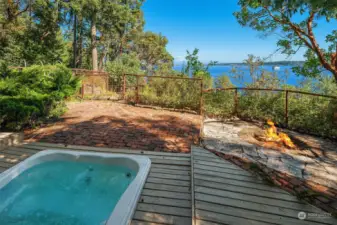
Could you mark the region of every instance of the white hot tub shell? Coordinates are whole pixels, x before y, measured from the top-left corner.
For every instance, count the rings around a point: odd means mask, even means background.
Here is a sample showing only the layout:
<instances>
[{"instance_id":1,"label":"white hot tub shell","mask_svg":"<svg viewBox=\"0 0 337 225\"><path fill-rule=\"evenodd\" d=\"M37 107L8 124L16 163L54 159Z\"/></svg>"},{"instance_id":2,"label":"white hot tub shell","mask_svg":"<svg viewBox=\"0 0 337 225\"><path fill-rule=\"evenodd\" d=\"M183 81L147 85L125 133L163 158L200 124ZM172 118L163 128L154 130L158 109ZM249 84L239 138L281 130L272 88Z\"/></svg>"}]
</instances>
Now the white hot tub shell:
<instances>
[{"instance_id":1,"label":"white hot tub shell","mask_svg":"<svg viewBox=\"0 0 337 225\"><path fill-rule=\"evenodd\" d=\"M137 173L135 177L123 194L116 205L105 224L106 225L125 225L130 224L134 213L142 190L151 166L151 162L149 158L145 156L122 154L100 153L92 152L53 150L51 149L42 151L28 158L20 163L0 174L0 189L2 188L12 180L24 171L38 164L45 162L57 160L70 161L87 162L125 166L131 169Z\"/></svg>"}]
</instances>

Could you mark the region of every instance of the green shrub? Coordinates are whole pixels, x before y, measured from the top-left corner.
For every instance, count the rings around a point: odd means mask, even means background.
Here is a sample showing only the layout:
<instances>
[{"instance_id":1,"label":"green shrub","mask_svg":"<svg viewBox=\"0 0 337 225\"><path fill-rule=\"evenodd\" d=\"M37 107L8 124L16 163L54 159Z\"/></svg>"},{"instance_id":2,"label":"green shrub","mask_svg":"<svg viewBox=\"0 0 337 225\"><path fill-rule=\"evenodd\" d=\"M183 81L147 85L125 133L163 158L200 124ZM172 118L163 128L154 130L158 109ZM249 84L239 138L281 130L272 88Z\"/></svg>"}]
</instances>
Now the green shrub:
<instances>
[{"instance_id":1,"label":"green shrub","mask_svg":"<svg viewBox=\"0 0 337 225\"><path fill-rule=\"evenodd\" d=\"M238 115L244 118L264 120L271 119L275 122L279 124L281 123L285 123L284 116L285 99L284 101L285 94L280 92L255 91L243 91L239 93L238 110Z\"/></svg>"},{"instance_id":2,"label":"green shrub","mask_svg":"<svg viewBox=\"0 0 337 225\"><path fill-rule=\"evenodd\" d=\"M293 93L289 92L288 99L288 128L294 129L323 136L332 137L337 137L337 126L334 122L334 114L337 113L337 100L335 99ZM285 112L285 92L249 90L239 90L238 95L237 116L244 119L253 119L263 121L271 119L279 125L286 125ZM303 78L299 86L293 86L284 84L282 79L278 76L276 72L271 73L263 70L260 72L256 71L256 73L250 74L253 82L241 84L249 88L262 88L296 90L335 96L337 96L337 87L333 77L322 74L317 79ZM205 114L209 116L222 118L226 117L230 117L234 115L234 97L235 91L231 90L204 93L204 104ZM215 81L215 88L230 88L234 87L230 80L226 75L221 75ZM233 79L240 83L240 72L234 71Z\"/></svg>"},{"instance_id":3,"label":"green shrub","mask_svg":"<svg viewBox=\"0 0 337 225\"><path fill-rule=\"evenodd\" d=\"M199 110L200 104L200 83L197 81L176 79L154 78L147 78L150 79L139 91L140 98L139 96L140 103L144 104L153 105L170 108L181 109L195 110Z\"/></svg>"},{"instance_id":4,"label":"green shrub","mask_svg":"<svg viewBox=\"0 0 337 225\"><path fill-rule=\"evenodd\" d=\"M230 90L226 91L217 91L204 93L204 110L207 115L213 117L220 117L222 118L231 116L234 110L234 91Z\"/></svg>"},{"instance_id":5,"label":"green shrub","mask_svg":"<svg viewBox=\"0 0 337 225\"><path fill-rule=\"evenodd\" d=\"M27 125L34 125L41 120L61 115L64 111L65 105L62 100L74 94L80 86L80 80L72 75L72 71L62 65L48 65L46 66L33 66L25 68L21 71L11 71L1 78L0 79L0 128L3 129L18 130Z\"/></svg>"},{"instance_id":6,"label":"green shrub","mask_svg":"<svg viewBox=\"0 0 337 225\"><path fill-rule=\"evenodd\" d=\"M109 74L110 78L109 80L109 84L112 90L113 91L117 92L121 92L122 90L123 82L123 78L124 74L134 74L139 75L145 73L140 69L141 67L141 63L136 54L134 53L126 54L124 53L112 62L108 62L106 66L105 65L105 69ZM135 79L136 80L134 76L126 76L127 82L130 83L135 83Z\"/></svg>"},{"instance_id":7,"label":"green shrub","mask_svg":"<svg viewBox=\"0 0 337 225\"><path fill-rule=\"evenodd\" d=\"M288 108L288 125L290 129L294 129L323 136L332 137L337 137L337 126L334 122L334 113L337 112L337 100L314 96L305 95L301 94L289 93ZM254 119L264 121L271 119L279 125L285 125L285 93L279 92L253 91L238 91L238 107L237 116L244 119ZM234 108L234 91L230 90L222 91L206 93L204 94L205 110L206 115L221 118L233 116Z\"/></svg>"},{"instance_id":8,"label":"green shrub","mask_svg":"<svg viewBox=\"0 0 337 225\"><path fill-rule=\"evenodd\" d=\"M289 127L293 129L297 129L323 136L337 137L337 126L334 122L334 115L337 111L337 100L322 97L301 95L293 94L289 94Z\"/></svg>"}]
</instances>

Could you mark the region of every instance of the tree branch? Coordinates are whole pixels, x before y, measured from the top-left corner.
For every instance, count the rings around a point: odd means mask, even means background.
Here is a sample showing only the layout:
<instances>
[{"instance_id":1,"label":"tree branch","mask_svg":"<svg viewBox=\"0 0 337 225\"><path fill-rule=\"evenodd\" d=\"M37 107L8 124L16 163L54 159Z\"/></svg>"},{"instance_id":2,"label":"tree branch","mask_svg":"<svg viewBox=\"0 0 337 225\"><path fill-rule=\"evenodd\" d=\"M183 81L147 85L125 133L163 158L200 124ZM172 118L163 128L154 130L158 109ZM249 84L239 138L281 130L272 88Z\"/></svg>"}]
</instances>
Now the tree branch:
<instances>
[{"instance_id":1,"label":"tree branch","mask_svg":"<svg viewBox=\"0 0 337 225\"><path fill-rule=\"evenodd\" d=\"M337 81L337 60L333 63L331 63L331 64L327 62L321 49L320 49L313 32L312 25L316 13L315 11L311 9L310 12L307 22L307 32L297 25L291 22L289 18L282 12L280 12L283 18L287 18L285 19L281 19L272 14L271 10L267 7L269 6L264 6L264 8L272 19L281 24L285 25L289 25L301 41L310 49L314 51L323 67L332 72ZM337 46L336 48L336 55L337 53Z\"/></svg>"},{"instance_id":2,"label":"tree branch","mask_svg":"<svg viewBox=\"0 0 337 225\"><path fill-rule=\"evenodd\" d=\"M313 49L316 53L320 61L327 69L332 70L334 69L331 64L328 63L324 57L323 53L319 47L319 46L314 35L312 28L312 24L315 14L315 12L313 11L311 11L307 22L308 36L309 39L313 47Z\"/></svg>"},{"instance_id":3,"label":"tree branch","mask_svg":"<svg viewBox=\"0 0 337 225\"><path fill-rule=\"evenodd\" d=\"M16 17L25 12L29 9L29 4L27 4L27 5L24 9L20 11L15 14L14 13L14 17Z\"/></svg>"},{"instance_id":4,"label":"tree branch","mask_svg":"<svg viewBox=\"0 0 337 225\"><path fill-rule=\"evenodd\" d=\"M49 35L51 33L48 31L46 32L44 32L40 38L41 41Z\"/></svg>"},{"instance_id":5,"label":"tree branch","mask_svg":"<svg viewBox=\"0 0 337 225\"><path fill-rule=\"evenodd\" d=\"M264 6L265 9L269 15L271 17L276 21L282 24L286 24L290 26L296 34L305 44L308 48L312 49L312 47L311 45L306 38L303 37L303 35L306 36L308 36L307 35L304 30L297 26L288 19L286 20L282 19L282 20L273 15L271 11L269 10L267 6ZM280 12L283 17L288 18L281 12Z\"/></svg>"},{"instance_id":6,"label":"tree branch","mask_svg":"<svg viewBox=\"0 0 337 225\"><path fill-rule=\"evenodd\" d=\"M334 59L335 65L336 70L337 68L337 42L336 44L336 53L335 51L334 55L330 56Z\"/></svg>"},{"instance_id":7,"label":"tree branch","mask_svg":"<svg viewBox=\"0 0 337 225\"><path fill-rule=\"evenodd\" d=\"M29 9L30 4L27 4L25 8L20 11L16 12L18 13L12 15L14 19L16 17L17 17L21 14L25 12ZM21 1L18 1L16 5L16 7L19 7L19 2Z\"/></svg>"},{"instance_id":8,"label":"tree branch","mask_svg":"<svg viewBox=\"0 0 337 225\"><path fill-rule=\"evenodd\" d=\"M25 12L29 9L29 4L28 4L20 11L19 9L20 5L20 1L13 2L9 1L8 1L7 5L5 11L6 9L7 15L7 23L9 23L16 19L19 15ZM17 11L16 13L14 12Z\"/></svg>"},{"instance_id":9,"label":"tree branch","mask_svg":"<svg viewBox=\"0 0 337 225\"><path fill-rule=\"evenodd\" d=\"M330 71L334 76L336 79L337 81L337 63L330 63L325 59L324 54L321 50L318 44L314 34L313 32L312 25L315 15L315 11L311 10L310 13L307 23L308 37L313 47L312 49L316 54L317 55L319 60L323 67ZM333 57L333 55L330 56Z\"/></svg>"}]
</instances>

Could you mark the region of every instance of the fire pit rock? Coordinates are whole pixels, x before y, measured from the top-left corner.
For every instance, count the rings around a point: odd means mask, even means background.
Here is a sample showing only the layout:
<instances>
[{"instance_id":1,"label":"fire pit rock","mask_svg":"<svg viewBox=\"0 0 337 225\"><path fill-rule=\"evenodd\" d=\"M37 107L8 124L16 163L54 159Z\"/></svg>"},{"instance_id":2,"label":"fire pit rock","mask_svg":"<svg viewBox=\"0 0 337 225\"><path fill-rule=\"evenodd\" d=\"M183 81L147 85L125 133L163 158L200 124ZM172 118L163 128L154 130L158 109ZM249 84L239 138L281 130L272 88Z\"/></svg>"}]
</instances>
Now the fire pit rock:
<instances>
[{"instance_id":1,"label":"fire pit rock","mask_svg":"<svg viewBox=\"0 0 337 225\"><path fill-rule=\"evenodd\" d=\"M205 148L217 151L225 154L247 159L253 162L262 164L269 168L285 173L303 180L312 181L331 188L337 189L337 144L330 141L307 135L305 135L290 131L285 132L292 137L296 137L297 142L295 144L299 143L297 149L290 149L283 146L273 145L269 146L255 138L258 134L262 135L263 130L257 125L239 120L221 122L213 120L206 120L204 124L203 133L203 143Z\"/></svg>"}]
</instances>

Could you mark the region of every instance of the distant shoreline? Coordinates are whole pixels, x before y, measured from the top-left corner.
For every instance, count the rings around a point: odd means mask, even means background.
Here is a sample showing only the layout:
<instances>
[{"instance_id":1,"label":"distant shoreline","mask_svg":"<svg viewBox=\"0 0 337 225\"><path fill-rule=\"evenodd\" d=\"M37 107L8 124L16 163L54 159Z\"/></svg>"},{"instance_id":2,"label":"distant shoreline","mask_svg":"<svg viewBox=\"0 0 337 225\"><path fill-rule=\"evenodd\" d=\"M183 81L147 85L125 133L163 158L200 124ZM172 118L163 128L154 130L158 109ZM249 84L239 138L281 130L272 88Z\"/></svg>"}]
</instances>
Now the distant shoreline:
<instances>
[{"instance_id":1,"label":"distant shoreline","mask_svg":"<svg viewBox=\"0 0 337 225\"><path fill-rule=\"evenodd\" d=\"M289 66L290 64L290 66L301 65L305 62L303 61L276 61L272 62L264 62L263 65L269 65L276 66L285 65ZM213 66L223 66L234 65L238 65L242 66L243 65L247 65L247 63L246 63L240 62L242 63L218 63L215 65Z\"/></svg>"},{"instance_id":2,"label":"distant shoreline","mask_svg":"<svg viewBox=\"0 0 337 225\"><path fill-rule=\"evenodd\" d=\"M263 65L276 66L295 66L304 65L302 64L306 61L276 61L272 62L263 62ZM223 66L246 66L247 64L248 63L240 62L227 63L225 62L220 62L210 67ZM176 63L175 66L181 66L185 65L185 63L179 62L180 63ZM206 63L205 65L207 65Z\"/></svg>"}]
</instances>

